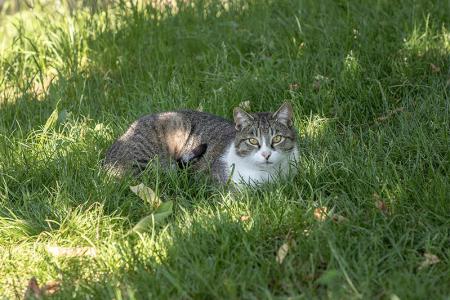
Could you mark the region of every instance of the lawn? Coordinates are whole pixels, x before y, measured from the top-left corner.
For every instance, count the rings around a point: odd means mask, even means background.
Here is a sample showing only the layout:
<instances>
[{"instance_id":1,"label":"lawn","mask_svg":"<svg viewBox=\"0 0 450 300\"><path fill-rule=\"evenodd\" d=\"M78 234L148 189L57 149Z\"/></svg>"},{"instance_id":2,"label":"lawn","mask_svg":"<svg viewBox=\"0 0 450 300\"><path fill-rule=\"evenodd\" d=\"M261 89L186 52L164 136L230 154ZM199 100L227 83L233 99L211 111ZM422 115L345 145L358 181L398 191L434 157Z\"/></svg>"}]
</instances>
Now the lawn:
<instances>
[{"instance_id":1,"label":"lawn","mask_svg":"<svg viewBox=\"0 0 450 300\"><path fill-rule=\"evenodd\" d=\"M92 6L70 8L57 1L35 1L35 7L9 7L6 0L0 18L0 294L0 298L22 298L32 276L40 286L56 281L60 286L50 298L109 299L328 299L450 299L450 1L253 0L227 1L181 1L169 6L123 1ZM207 178L193 179L189 172L167 173L151 168L141 178L112 179L101 168L101 161L110 144L137 118L148 113L185 108L200 109L231 119L234 106L248 106L250 111L271 111L287 100L293 104L301 151L298 174L291 180L273 183L257 190L249 189L235 192L210 184ZM153 212L153 207L133 193L129 187L142 183L154 190L163 202L173 201L173 213L163 221L138 232L131 230L140 220Z\"/></svg>"}]
</instances>

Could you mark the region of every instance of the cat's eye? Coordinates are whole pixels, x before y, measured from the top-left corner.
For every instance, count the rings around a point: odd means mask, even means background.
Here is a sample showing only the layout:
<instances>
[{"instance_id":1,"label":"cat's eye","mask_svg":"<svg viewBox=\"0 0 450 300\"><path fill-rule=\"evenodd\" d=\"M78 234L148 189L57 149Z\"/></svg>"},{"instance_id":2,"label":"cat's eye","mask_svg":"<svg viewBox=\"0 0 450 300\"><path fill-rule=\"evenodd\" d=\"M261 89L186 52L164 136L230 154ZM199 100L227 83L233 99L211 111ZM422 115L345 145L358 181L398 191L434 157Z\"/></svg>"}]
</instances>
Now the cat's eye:
<instances>
[{"instance_id":1,"label":"cat's eye","mask_svg":"<svg viewBox=\"0 0 450 300\"><path fill-rule=\"evenodd\" d=\"M258 140L254 138L250 138L249 140L248 138L248 142L252 145L258 145L259 143L259 141Z\"/></svg>"},{"instance_id":2,"label":"cat's eye","mask_svg":"<svg viewBox=\"0 0 450 300\"><path fill-rule=\"evenodd\" d=\"M272 143L275 144L281 142L283 138L281 137L283 136L277 135L272 138Z\"/></svg>"}]
</instances>

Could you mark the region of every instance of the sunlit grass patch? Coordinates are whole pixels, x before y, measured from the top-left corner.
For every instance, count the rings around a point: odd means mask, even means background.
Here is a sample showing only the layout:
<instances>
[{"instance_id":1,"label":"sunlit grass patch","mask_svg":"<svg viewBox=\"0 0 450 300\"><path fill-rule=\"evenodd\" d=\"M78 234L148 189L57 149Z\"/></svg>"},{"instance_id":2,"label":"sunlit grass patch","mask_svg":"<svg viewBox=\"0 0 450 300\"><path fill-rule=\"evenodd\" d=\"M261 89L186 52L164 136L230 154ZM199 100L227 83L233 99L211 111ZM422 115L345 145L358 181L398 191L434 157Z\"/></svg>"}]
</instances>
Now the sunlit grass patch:
<instances>
[{"instance_id":1,"label":"sunlit grass patch","mask_svg":"<svg viewBox=\"0 0 450 300\"><path fill-rule=\"evenodd\" d=\"M333 122L333 120L325 117L321 117L318 115L311 115L305 120L305 124L301 124L299 127L301 128L300 133L301 135L312 139L317 138L319 137L325 133L330 122Z\"/></svg>"}]
</instances>

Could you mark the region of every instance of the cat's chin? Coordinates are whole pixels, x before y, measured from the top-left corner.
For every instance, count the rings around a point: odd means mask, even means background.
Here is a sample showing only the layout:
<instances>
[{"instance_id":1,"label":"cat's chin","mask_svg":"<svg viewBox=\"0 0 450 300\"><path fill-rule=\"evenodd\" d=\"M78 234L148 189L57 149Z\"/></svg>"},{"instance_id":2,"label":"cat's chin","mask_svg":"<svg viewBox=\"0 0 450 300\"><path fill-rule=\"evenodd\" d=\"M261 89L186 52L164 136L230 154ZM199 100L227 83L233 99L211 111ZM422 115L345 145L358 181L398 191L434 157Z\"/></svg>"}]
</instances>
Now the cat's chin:
<instances>
[{"instance_id":1,"label":"cat's chin","mask_svg":"<svg viewBox=\"0 0 450 300\"><path fill-rule=\"evenodd\" d=\"M270 168L268 169L275 167L273 166L277 166L279 163L280 162L268 161L258 161L254 163L256 164L255 165L259 166L257 167Z\"/></svg>"}]
</instances>

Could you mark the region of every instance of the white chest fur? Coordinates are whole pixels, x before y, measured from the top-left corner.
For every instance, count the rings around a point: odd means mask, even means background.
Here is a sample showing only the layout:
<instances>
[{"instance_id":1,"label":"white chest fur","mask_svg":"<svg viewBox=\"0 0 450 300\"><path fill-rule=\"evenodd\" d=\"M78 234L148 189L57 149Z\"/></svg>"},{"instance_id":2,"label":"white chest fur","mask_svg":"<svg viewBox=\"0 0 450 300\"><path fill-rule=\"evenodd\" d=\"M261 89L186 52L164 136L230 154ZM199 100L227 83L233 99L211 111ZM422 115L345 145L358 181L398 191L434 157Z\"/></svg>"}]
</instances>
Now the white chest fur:
<instances>
[{"instance_id":1,"label":"white chest fur","mask_svg":"<svg viewBox=\"0 0 450 300\"><path fill-rule=\"evenodd\" d=\"M290 174L295 167L298 160L298 151L297 147L290 154L284 154L284 157L277 163L271 164L267 164L256 163L247 157L241 157L236 154L233 143L227 149L222 158L223 161L227 167L229 177L231 174L231 180L237 184L248 184L254 186L258 184L271 181L281 177L285 177Z\"/></svg>"}]
</instances>

